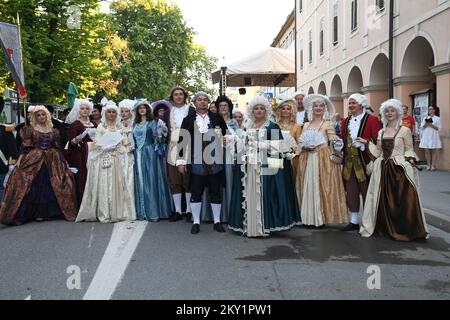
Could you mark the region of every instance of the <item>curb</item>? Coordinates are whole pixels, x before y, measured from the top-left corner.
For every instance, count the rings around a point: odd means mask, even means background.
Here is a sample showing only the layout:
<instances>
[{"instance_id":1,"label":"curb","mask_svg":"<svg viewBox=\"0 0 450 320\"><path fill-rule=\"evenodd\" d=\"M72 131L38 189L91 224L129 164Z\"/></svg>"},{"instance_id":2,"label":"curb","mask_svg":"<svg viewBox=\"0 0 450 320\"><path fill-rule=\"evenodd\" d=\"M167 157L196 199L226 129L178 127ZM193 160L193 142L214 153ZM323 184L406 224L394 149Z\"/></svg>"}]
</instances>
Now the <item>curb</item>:
<instances>
[{"instance_id":1,"label":"curb","mask_svg":"<svg viewBox=\"0 0 450 320\"><path fill-rule=\"evenodd\" d=\"M430 209L424 208L424 212L427 222L427 224L429 224L448 233L450 233L450 217L441 213L435 211Z\"/></svg>"}]
</instances>

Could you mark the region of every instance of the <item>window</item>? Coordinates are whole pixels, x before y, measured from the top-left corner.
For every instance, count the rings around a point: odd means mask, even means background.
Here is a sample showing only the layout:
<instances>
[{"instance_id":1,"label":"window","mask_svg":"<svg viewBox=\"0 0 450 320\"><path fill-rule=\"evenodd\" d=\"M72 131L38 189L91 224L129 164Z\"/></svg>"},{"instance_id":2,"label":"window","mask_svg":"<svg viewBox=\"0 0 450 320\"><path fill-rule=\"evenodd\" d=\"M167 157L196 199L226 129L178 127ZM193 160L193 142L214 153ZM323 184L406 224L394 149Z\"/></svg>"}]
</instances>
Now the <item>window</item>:
<instances>
[{"instance_id":1,"label":"window","mask_svg":"<svg viewBox=\"0 0 450 320\"><path fill-rule=\"evenodd\" d=\"M377 12L381 12L385 10L385 1L383 0L376 0L376 2Z\"/></svg>"},{"instance_id":2,"label":"window","mask_svg":"<svg viewBox=\"0 0 450 320\"><path fill-rule=\"evenodd\" d=\"M320 20L320 43L319 47L320 55L322 56L324 53L324 18L323 16Z\"/></svg>"},{"instance_id":3,"label":"window","mask_svg":"<svg viewBox=\"0 0 450 320\"><path fill-rule=\"evenodd\" d=\"M339 41L338 36L338 5L337 1L336 1L333 6L333 45L337 45Z\"/></svg>"},{"instance_id":4,"label":"window","mask_svg":"<svg viewBox=\"0 0 450 320\"><path fill-rule=\"evenodd\" d=\"M300 40L300 45L299 43L300 51L300 70L303 70L304 64L303 55L304 57L303 52L304 52L303 47L303 40Z\"/></svg>"},{"instance_id":5,"label":"window","mask_svg":"<svg viewBox=\"0 0 450 320\"><path fill-rule=\"evenodd\" d=\"M312 64L313 60L313 45L312 34L312 30L310 30L309 33L309 63Z\"/></svg>"},{"instance_id":6,"label":"window","mask_svg":"<svg viewBox=\"0 0 450 320\"><path fill-rule=\"evenodd\" d=\"M357 0L353 0L351 6L351 30L352 32L356 30L358 27L358 2Z\"/></svg>"},{"instance_id":7,"label":"window","mask_svg":"<svg viewBox=\"0 0 450 320\"><path fill-rule=\"evenodd\" d=\"M299 12L302 12L303 10L303 0L299 0Z\"/></svg>"}]
</instances>

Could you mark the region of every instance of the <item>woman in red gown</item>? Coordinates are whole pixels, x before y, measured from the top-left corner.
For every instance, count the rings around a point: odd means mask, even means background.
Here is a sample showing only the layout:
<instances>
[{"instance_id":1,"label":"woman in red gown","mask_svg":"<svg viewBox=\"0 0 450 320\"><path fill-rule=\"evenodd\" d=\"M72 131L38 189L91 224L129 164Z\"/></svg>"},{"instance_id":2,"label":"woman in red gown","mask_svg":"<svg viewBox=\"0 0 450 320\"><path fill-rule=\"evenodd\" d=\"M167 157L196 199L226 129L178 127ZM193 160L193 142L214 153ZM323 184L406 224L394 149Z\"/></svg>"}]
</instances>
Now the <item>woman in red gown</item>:
<instances>
[{"instance_id":1,"label":"woman in red gown","mask_svg":"<svg viewBox=\"0 0 450 320\"><path fill-rule=\"evenodd\" d=\"M96 124L90 121L89 117L93 109L93 103L88 100L82 100L76 99L72 110L66 119L66 121L70 126L68 130L68 150L66 153L66 158L71 168L76 168L77 172L75 176L76 183L78 204L81 204L87 178L87 165L89 146L95 133Z\"/></svg>"}]
</instances>

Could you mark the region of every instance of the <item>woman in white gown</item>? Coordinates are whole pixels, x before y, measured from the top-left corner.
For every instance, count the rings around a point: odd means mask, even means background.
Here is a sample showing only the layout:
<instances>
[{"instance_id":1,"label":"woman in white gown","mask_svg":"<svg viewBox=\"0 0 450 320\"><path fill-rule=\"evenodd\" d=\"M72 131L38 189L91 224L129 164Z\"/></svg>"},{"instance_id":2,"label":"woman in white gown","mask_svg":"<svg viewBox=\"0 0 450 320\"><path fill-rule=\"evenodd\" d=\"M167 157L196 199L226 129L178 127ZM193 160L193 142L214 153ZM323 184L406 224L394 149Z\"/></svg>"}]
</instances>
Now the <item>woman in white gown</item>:
<instances>
[{"instance_id":1,"label":"woman in white gown","mask_svg":"<svg viewBox=\"0 0 450 320\"><path fill-rule=\"evenodd\" d=\"M439 116L440 114L438 107L430 106L428 116L421 122L422 135L420 143L419 148L425 149L427 161L428 165L427 170L432 171L436 170L437 155L437 151L442 148L442 144L439 133L441 129L441 120Z\"/></svg>"},{"instance_id":2,"label":"woman in white gown","mask_svg":"<svg viewBox=\"0 0 450 320\"><path fill-rule=\"evenodd\" d=\"M81 207L76 221L99 221L103 223L111 223L123 221L131 221L136 220L136 213L134 199L134 192L127 187L131 183L126 180L133 176L133 164L129 162L127 145L128 141L126 134L123 130L119 113L119 109L115 103L111 101L102 109L102 121L97 129L96 137L89 154L88 165L88 177Z\"/></svg>"}]
</instances>

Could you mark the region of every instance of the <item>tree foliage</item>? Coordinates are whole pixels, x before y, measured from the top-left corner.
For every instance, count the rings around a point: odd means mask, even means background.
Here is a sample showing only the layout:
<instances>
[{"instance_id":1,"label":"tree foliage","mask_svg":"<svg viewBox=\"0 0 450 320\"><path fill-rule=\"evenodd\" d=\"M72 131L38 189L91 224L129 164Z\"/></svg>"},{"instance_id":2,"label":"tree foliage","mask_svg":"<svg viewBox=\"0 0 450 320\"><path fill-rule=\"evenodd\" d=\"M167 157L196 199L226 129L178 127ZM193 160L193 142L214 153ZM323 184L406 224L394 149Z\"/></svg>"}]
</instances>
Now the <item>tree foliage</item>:
<instances>
[{"instance_id":1,"label":"tree foliage","mask_svg":"<svg viewBox=\"0 0 450 320\"><path fill-rule=\"evenodd\" d=\"M217 60L208 56L203 48L193 43L194 32L185 22L178 6L162 0L117 0L112 3L110 14L101 13L98 0L2 0L0 4L0 19L4 22L14 23L18 11L21 19L25 79L27 92L32 102L65 103L67 87L70 81L76 84L82 97L94 97L98 99L105 95L113 99L144 97L153 100L165 98L174 85L184 85L193 92L199 90L208 90L208 80ZM13 87L12 78L7 74L1 57L0 62L0 90ZM80 28L73 28L67 22L72 15L69 8L74 5L79 6L81 13Z\"/></svg>"}]
</instances>

